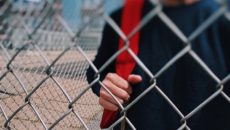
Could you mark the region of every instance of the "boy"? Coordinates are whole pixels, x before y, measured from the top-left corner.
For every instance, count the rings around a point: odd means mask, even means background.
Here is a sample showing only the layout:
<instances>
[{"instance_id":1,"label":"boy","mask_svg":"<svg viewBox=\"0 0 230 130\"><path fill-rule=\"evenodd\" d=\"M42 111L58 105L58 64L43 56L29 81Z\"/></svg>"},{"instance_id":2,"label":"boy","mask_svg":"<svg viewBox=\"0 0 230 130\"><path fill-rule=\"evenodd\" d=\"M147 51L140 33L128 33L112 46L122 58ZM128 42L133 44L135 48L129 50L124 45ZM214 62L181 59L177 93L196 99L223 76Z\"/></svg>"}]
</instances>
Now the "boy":
<instances>
[{"instance_id":1,"label":"boy","mask_svg":"<svg viewBox=\"0 0 230 130\"><path fill-rule=\"evenodd\" d=\"M162 90L174 103L185 116L216 91L215 81L187 54L180 59L157 79L157 84ZM137 55L152 73L155 74L177 53L184 47L183 42L156 16L146 25L140 31L139 50ZM230 32L230 22L222 16L200 35L192 41L192 48L219 78L222 79L230 72L230 39L227 37ZM177 114L161 96L154 90L152 90L133 106L128 111L127 116L133 124L138 130L174 130L180 128L180 118ZM200 25L219 8L214 0L162 0L163 7L163 11L179 28L187 37ZM104 85L114 94L121 103L131 101L145 90L149 85L150 77L142 70L140 66L135 65L130 75L125 78L116 73L116 60L99 75ZM230 104L225 99L220 95L193 116L187 120L187 125L194 130L229 130L230 126L229 122L230 118ZM94 62L98 69L119 49L119 37L116 33L110 26L106 25L103 34L102 42ZM99 96L99 102L102 107L107 110L114 111L118 111L118 105L114 100L100 85L96 84L92 88L94 92ZM122 9L117 10L111 16L120 27L122 18ZM153 7L148 1L144 1L141 17L143 18ZM94 72L90 67L87 72L88 81L91 82L94 78ZM225 85L225 93L230 96L230 88L229 83ZM131 128L126 125L127 130Z\"/></svg>"}]
</instances>

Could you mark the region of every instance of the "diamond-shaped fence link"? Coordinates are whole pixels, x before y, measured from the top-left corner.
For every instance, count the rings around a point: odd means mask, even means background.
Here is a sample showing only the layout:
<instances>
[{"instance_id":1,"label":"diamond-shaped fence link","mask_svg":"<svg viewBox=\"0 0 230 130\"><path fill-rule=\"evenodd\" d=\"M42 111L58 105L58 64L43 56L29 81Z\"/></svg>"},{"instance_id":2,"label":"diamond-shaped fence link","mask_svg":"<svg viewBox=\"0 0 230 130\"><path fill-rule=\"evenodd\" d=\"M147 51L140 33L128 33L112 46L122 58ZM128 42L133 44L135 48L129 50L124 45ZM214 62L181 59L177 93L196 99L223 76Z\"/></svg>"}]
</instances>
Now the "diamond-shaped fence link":
<instances>
[{"instance_id":1,"label":"diamond-shaped fence link","mask_svg":"<svg viewBox=\"0 0 230 130\"><path fill-rule=\"evenodd\" d=\"M12 0L4 0L0 2L0 21L1 25L0 30L0 110L0 129L35 130L66 129L100 129L99 124L102 113L102 109L98 104L98 97L93 94L90 90L93 85L98 83L117 101L116 97L105 86L100 79L100 74L104 70L116 59L118 55L125 51L129 53L144 72L148 75L151 80L151 85L132 101L124 106L118 102L121 112L120 118L113 123L108 129L114 128L117 124L125 121L132 129L136 129L125 113L135 104L141 100L145 95L151 91L157 91L178 115L181 119L181 126L177 129L190 129L186 122L190 118L198 112L210 102L220 95L230 104L230 97L224 91L225 84L230 82L230 74L221 79L214 73L191 47L191 42L203 32L219 18L223 16L230 20L227 1L216 1L221 6L215 13L210 16L192 33L187 37L166 14L162 11L162 5L156 1L149 0L154 6L129 35L125 35L116 23L103 9L103 3L108 1L97 0L99 4L94 9L84 10L82 14L89 16L87 22L80 25L77 29L71 26L68 20L64 19L61 13L62 6L60 0L43 0L35 5L29 3L24 7ZM170 68L174 63L187 54L191 56L193 60L197 62L202 69L215 81L216 91L189 113L185 115L180 110L165 93L157 83L158 77ZM162 22L184 43L184 47L173 57L156 73L152 73L139 57L133 52L128 43L130 38L139 31L154 17L159 17ZM127 44L112 56L98 69L92 62L97 51L97 47L101 41L102 22L106 22ZM90 65L97 75L89 85L86 81L86 71Z\"/></svg>"}]
</instances>

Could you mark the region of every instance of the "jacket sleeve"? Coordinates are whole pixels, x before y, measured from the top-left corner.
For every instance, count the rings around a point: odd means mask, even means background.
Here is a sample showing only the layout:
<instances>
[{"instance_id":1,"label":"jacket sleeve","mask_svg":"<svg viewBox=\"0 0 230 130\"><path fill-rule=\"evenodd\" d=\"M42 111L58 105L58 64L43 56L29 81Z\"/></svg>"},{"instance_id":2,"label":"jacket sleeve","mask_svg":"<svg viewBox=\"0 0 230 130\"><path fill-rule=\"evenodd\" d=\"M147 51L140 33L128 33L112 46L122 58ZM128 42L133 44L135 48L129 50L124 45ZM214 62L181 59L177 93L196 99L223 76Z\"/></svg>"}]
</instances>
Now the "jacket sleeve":
<instances>
[{"instance_id":1,"label":"jacket sleeve","mask_svg":"<svg viewBox=\"0 0 230 130\"><path fill-rule=\"evenodd\" d=\"M103 31L102 35L102 39L101 44L99 48L96 56L93 62L93 63L96 67L98 69L115 53L118 47L118 43L119 37L112 27L109 26L111 25L106 24ZM100 81L102 81L105 77L107 73L111 72L115 72L115 61L114 61L108 65L100 74ZM86 74L88 83L91 83L96 77L95 78L95 73L91 66L88 69ZM115 12L110 16L115 20L115 22L119 24L120 14L120 10L119 10ZM100 88L101 87L98 82L96 84L92 86L92 89L95 94L99 96Z\"/></svg>"}]
</instances>

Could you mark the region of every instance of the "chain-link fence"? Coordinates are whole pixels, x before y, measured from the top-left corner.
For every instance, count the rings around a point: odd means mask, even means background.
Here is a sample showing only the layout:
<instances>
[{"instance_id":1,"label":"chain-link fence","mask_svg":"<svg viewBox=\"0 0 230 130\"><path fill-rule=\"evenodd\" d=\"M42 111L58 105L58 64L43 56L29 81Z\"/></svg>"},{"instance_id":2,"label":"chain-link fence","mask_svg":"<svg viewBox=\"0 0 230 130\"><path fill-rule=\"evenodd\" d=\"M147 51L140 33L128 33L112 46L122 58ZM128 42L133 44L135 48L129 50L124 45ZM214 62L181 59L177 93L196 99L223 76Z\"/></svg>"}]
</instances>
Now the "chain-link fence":
<instances>
[{"instance_id":1,"label":"chain-link fence","mask_svg":"<svg viewBox=\"0 0 230 130\"><path fill-rule=\"evenodd\" d=\"M58 0L44 0L37 5L29 4L24 7L19 6L12 0L1 1L0 15L1 13L0 56L0 99L0 129L34 130L65 129L100 129L99 124L102 113L102 109L98 104L98 98L90 90L93 85L97 83L101 84L103 88L109 91L102 83L100 79L100 73L105 69L116 59L118 55L125 51L129 53L140 67L152 80L152 84L131 102L125 106L119 105L121 110L121 116L115 123L110 126L111 129L124 120L132 129L136 129L126 115L127 111L147 94L151 91L157 91L178 115L181 119L181 126L177 129L190 129L186 122L188 120L219 95L223 96L226 102L230 103L230 97L224 91L225 84L230 81L230 73L225 78L221 79L214 73L191 47L191 42L217 20L223 16L230 20L228 10L227 1L216 1L220 6L218 10L207 18L188 38L162 10L162 5L153 0L149 1L154 5L152 10L147 13L129 35L125 35L117 24L107 13L103 11L103 2L110 2L108 1L98 1L96 8L85 9L82 13L88 16L87 20L76 29L70 25L68 20L64 19L61 14L62 6ZM191 56L192 60L196 61L203 70L217 83L212 85L216 87L216 91L210 96L185 116L180 110L165 93L157 83L158 77L166 71L182 57L187 54ZM153 17L159 17L162 22L184 43L184 47L173 57L156 73L151 72L142 61L129 47L128 43L130 38L147 24ZM101 33L103 21L107 24L125 41L127 41L125 46L117 52L98 69L92 62L98 46L101 41ZM95 71L96 75L94 80L89 85L86 81L86 71L89 66ZM116 98L110 91L112 98Z\"/></svg>"}]
</instances>

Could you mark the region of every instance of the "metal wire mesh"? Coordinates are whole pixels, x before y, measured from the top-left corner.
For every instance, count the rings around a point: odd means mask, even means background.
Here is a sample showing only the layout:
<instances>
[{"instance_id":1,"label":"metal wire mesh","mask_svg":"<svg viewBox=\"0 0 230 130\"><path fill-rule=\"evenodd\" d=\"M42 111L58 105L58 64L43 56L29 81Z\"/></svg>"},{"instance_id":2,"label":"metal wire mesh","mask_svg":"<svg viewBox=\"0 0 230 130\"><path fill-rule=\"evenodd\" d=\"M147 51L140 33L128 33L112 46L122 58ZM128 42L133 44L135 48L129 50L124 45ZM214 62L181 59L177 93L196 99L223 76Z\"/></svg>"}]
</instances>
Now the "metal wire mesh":
<instances>
[{"instance_id":1,"label":"metal wire mesh","mask_svg":"<svg viewBox=\"0 0 230 130\"><path fill-rule=\"evenodd\" d=\"M187 37L162 10L162 5L153 0L150 2L155 6L142 20L127 37L114 21L107 13L103 11L103 1L99 1L97 6L94 9L86 10L82 13L89 16L84 24L76 29L69 24L69 21L64 19L60 13L61 8L60 1L56 0L44 0L37 5L29 4L23 8L17 7L14 1L6 0L1 3L0 14L1 23L0 66L0 99L0 129L27 129L31 130L36 129L99 129L99 122L102 114L102 110L98 103L98 98L89 90L95 83L99 83L106 89L99 77L101 72L110 64L115 60L118 55L124 51L128 51L140 67L149 77L153 82L146 90L130 103L126 106L120 106L122 116L108 129L111 129L125 119L127 123L132 129L136 129L125 113L150 91L157 91L174 110L181 119L181 125L179 129L190 129L186 122L190 118L198 112L218 95L222 95L227 102L230 103L230 97L224 91L224 86L230 79L230 73L222 80L214 73L191 47L191 41L198 36L220 17L224 16L229 20L227 1L216 1L220 4L220 8L205 21L188 37ZM188 53L200 66L217 84L214 84L217 88L215 92L209 97L189 113L185 115L178 108L157 84L157 79L178 60ZM185 46L156 73L152 73L141 60L134 53L128 46L128 42L131 37L145 26L152 18L158 16L165 25L180 39L185 43ZM103 21L112 27L123 40L127 42L123 49L118 51L99 69L91 62L96 54L96 50L101 40L101 30ZM86 70L90 65L98 75L95 77L94 81L88 84L85 76Z\"/></svg>"}]
</instances>

